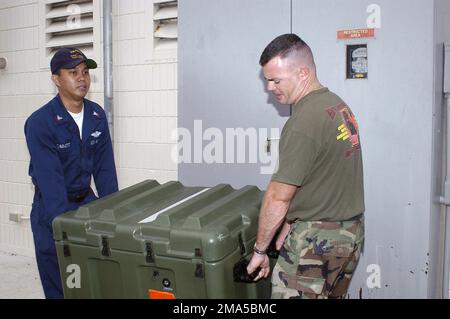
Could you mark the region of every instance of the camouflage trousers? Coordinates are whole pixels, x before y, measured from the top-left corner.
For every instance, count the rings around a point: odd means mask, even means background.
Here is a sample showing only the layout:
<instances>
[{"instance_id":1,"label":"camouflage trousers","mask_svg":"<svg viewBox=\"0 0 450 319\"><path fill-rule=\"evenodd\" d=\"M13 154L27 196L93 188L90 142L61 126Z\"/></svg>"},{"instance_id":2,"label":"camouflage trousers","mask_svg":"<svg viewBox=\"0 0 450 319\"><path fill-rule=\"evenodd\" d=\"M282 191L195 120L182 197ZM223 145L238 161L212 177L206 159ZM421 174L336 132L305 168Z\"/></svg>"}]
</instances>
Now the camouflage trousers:
<instances>
[{"instance_id":1,"label":"camouflage trousers","mask_svg":"<svg viewBox=\"0 0 450 319\"><path fill-rule=\"evenodd\" d=\"M350 281L358 263L364 239L364 218L349 221L337 222L326 222L298 221L292 224L290 232L280 250L279 257L272 274L272 299L299 298L303 299L318 298L345 298Z\"/></svg>"}]
</instances>

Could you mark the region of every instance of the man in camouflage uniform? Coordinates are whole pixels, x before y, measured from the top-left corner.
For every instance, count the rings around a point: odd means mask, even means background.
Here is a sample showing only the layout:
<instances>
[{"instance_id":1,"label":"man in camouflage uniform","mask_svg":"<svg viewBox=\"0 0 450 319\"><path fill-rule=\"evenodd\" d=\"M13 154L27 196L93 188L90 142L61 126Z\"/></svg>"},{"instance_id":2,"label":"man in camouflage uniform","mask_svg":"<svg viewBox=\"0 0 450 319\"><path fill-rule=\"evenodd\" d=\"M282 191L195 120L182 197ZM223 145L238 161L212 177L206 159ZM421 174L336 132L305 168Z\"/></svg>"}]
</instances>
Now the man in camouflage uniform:
<instances>
[{"instance_id":1,"label":"man in camouflage uniform","mask_svg":"<svg viewBox=\"0 0 450 319\"><path fill-rule=\"evenodd\" d=\"M263 51L260 60L268 90L274 94L280 104L293 105L292 115L283 127L279 148L279 166L268 186L261 208L254 253L246 270L251 273L260 268L255 280L268 276L270 272L269 260L266 254L267 248L276 235L276 247L281 252L272 274L272 298L344 298L360 256L364 238L364 201L362 159L358 125L352 112L342 99L321 85L317 78L313 55L308 45L295 34L285 34L274 39Z\"/></svg>"}]
</instances>

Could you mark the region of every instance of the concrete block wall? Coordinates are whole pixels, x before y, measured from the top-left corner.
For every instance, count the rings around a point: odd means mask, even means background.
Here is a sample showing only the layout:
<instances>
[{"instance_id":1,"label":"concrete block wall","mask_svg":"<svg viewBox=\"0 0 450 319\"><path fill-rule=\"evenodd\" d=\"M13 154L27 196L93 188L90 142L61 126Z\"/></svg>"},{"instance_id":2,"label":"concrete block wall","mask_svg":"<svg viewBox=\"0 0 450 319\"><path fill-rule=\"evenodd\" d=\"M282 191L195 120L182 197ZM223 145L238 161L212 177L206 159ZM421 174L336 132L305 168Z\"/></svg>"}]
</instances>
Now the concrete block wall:
<instances>
[{"instance_id":1,"label":"concrete block wall","mask_svg":"<svg viewBox=\"0 0 450 319\"><path fill-rule=\"evenodd\" d=\"M120 188L126 187L146 179L157 179L160 183L177 179L177 165L171 161L170 153L175 142L171 140L171 132L177 128L177 62L175 56L154 58L151 35L153 2L146 0L115 0L113 4L114 64L114 147ZM0 71L0 250L25 255L34 255L34 248L30 224L26 219L19 223L9 221L9 213L19 213L25 217L29 216L34 190L28 175L29 156L23 132L23 126L27 117L53 97L56 91L51 81L48 68L42 68L40 55L39 26L42 22L39 17L40 0L0 0L0 57L6 57L8 61L7 69ZM100 56L96 58L100 68L91 71L92 79L91 89L88 98L103 106L103 65L100 48Z\"/></svg>"},{"instance_id":2,"label":"concrete block wall","mask_svg":"<svg viewBox=\"0 0 450 319\"><path fill-rule=\"evenodd\" d=\"M0 2L0 56L6 58L8 62L7 68L0 71L0 249L5 251L28 255L33 254L33 243L29 221L25 220L19 223L9 221L9 213L19 213L26 217L30 213L33 190L28 173L28 165L29 157L23 132L23 127L26 117L52 97L54 90L47 70L42 70L39 65L38 8L38 1L26 0L17 1L7 0Z\"/></svg>"},{"instance_id":3,"label":"concrete block wall","mask_svg":"<svg viewBox=\"0 0 450 319\"><path fill-rule=\"evenodd\" d=\"M156 179L160 183L177 179L177 164L171 161L170 153L176 141L171 141L171 133L177 128L177 68L176 55L171 57L160 56L156 60L153 48L152 34L153 26L153 1L143 0L135 0L123 1L117 0L113 2L114 78L114 128L115 152L118 170L120 188L130 186L145 179Z\"/></svg>"}]
</instances>

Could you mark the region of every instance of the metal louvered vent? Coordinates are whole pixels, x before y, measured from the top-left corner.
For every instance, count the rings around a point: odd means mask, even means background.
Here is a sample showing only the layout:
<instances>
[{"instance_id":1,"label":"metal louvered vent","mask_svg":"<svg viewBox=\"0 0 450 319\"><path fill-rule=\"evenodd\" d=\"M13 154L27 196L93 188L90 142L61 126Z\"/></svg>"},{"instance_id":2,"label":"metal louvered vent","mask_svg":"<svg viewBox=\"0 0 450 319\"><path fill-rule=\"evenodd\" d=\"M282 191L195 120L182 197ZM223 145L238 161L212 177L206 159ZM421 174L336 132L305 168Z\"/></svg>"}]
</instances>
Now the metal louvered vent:
<instances>
[{"instance_id":1,"label":"metal louvered vent","mask_svg":"<svg viewBox=\"0 0 450 319\"><path fill-rule=\"evenodd\" d=\"M178 18L177 1L171 0L154 0L153 20L154 26L154 49L158 50L177 49L177 24Z\"/></svg>"},{"instance_id":2,"label":"metal louvered vent","mask_svg":"<svg viewBox=\"0 0 450 319\"><path fill-rule=\"evenodd\" d=\"M56 50L62 47L72 46L80 49L88 56L92 56L94 49L94 0L44 0L45 10L44 8L45 26L45 50L46 56L50 56Z\"/></svg>"}]
</instances>

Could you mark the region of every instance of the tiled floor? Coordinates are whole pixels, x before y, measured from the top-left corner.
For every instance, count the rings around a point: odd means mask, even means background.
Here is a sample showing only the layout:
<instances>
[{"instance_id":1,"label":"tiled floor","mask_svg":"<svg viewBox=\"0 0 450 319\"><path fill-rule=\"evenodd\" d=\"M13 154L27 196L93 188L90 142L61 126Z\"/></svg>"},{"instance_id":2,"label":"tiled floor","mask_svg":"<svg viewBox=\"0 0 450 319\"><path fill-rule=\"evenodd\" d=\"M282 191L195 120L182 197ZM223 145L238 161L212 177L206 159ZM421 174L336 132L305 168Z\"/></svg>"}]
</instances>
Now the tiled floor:
<instances>
[{"instance_id":1,"label":"tiled floor","mask_svg":"<svg viewBox=\"0 0 450 319\"><path fill-rule=\"evenodd\" d=\"M36 263L35 258L21 256L3 252L0 251L0 299L41 299L45 297L42 290Z\"/></svg>"}]
</instances>

